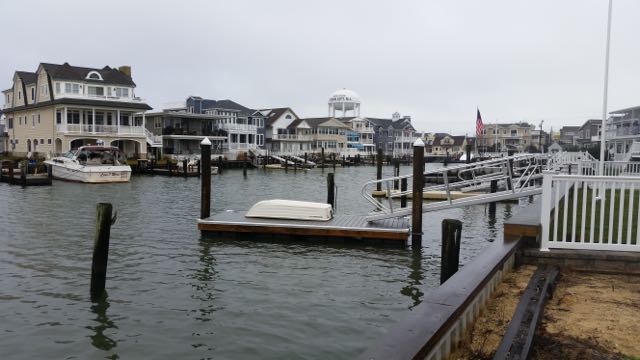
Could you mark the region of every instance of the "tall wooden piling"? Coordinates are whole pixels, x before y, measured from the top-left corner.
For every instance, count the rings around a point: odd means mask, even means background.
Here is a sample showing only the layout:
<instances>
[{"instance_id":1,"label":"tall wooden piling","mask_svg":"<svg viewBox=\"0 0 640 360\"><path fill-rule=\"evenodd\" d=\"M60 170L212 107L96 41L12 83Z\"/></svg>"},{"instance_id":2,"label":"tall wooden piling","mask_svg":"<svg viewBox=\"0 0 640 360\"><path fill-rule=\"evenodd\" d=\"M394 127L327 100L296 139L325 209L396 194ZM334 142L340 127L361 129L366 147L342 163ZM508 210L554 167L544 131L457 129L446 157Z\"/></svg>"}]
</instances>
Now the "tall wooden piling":
<instances>
[{"instance_id":1,"label":"tall wooden piling","mask_svg":"<svg viewBox=\"0 0 640 360\"><path fill-rule=\"evenodd\" d=\"M211 189L211 142L206 136L200 144L201 150L202 167L201 182L201 214L200 218L203 219L208 218L210 215ZM219 169L219 173L221 173L221 166Z\"/></svg>"},{"instance_id":2,"label":"tall wooden piling","mask_svg":"<svg viewBox=\"0 0 640 360\"><path fill-rule=\"evenodd\" d=\"M12 161L10 162L9 163L9 168L8 172L9 178L9 182L10 184L14 184L15 179L14 176L14 162Z\"/></svg>"},{"instance_id":3,"label":"tall wooden piling","mask_svg":"<svg viewBox=\"0 0 640 360\"><path fill-rule=\"evenodd\" d=\"M110 232L110 228L115 219L112 219L112 205L109 203L97 203L95 235L93 254L91 276L90 292L91 300L95 302L103 296L105 288L106 276L108 257Z\"/></svg>"},{"instance_id":4,"label":"tall wooden piling","mask_svg":"<svg viewBox=\"0 0 640 360\"><path fill-rule=\"evenodd\" d=\"M222 156L218 156L218 174L220 174L220 176L223 172L223 158Z\"/></svg>"},{"instance_id":5,"label":"tall wooden piling","mask_svg":"<svg viewBox=\"0 0 640 360\"><path fill-rule=\"evenodd\" d=\"M497 192L498 188L498 180L491 180L490 185L490 193L494 193ZM496 202L491 202L489 205L489 212L495 214L496 208Z\"/></svg>"},{"instance_id":6,"label":"tall wooden piling","mask_svg":"<svg viewBox=\"0 0 640 360\"><path fill-rule=\"evenodd\" d=\"M188 161L189 160L185 159L182 161L183 169L183 176L186 178L188 175Z\"/></svg>"},{"instance_id":7,"label":"tall wooden piling","mask_svg":"<svg viewBox=\"0 0 640 360\"><path fill-rule=\"evenodd\" d=\"M47 177L50 183L51 183L53 177L52 174L52 170L53 166L48 164L46 165L47 173Z\"/></svg>"},{"instance_id":8,"label":"tall wooden piling","mask_svg":"<svg viewBox=\"0 0 640 360\"><path fill-rule=\"evenodd\" d=\"M400 159L395 158L393 162L394 168L394 174L393 172L394 177L398 177L400 173ZM397 180L394 180L394 190L398 190L399 188L399 180L395 179Z\"/></svg>"},{"instance_id":9,"label":"tall wooden piling","mask_svg":"<svg viewBox=\"0 0 640 360\"><path fill-rule=\"evenodd\" d=\"M383 152L381 148L380 147L377 151L376 160L376 179L381 181L382 177L382 170ZM376 186L376 191L382 191L382 183L378 182Z\"/></svg>"},{"instance_id":10,"label":"tall wooden piling","mask_svg":"<svg viewBox=\"0 0 640 360\"><path fill-rule=\"evenodd\" d=\"M424 142L419 138L413 143L413 182L412 205L412 248L418 248L422 246L422 220L424 173Z\"/></svg>"},{"instance_id":11,"label":"tall wooden piling","mask_svg":"<svg viewBox=\"0 0 640 360\"><path fill-rule=\"evenodd\" d=\"M335 182L334 173L328 173L327 176L327 203L335 207Z\"/></svg>"},{"instance_id":12,"label":"tall wooden piling","mask_svg":"<svg viewBox=\"0 0 640 360\"><path fill-rule=\"evenodd\" d=\"M28 168L29 164L27 159L23 162L23 166L21 168L21 186L27 186L27 178Z\"/></svg>"},{"instance_id":13,"label":"tall wooden piling","mask_svg":"<svg viewBox=\"0 0 640 360\"><path fill-rule=\"evenodd\" d=\"M466 162L467 164L471 163L471 144L467 144L466 147Z\"/></svg>"},{"instance_id":14,"label":"tall wooden piling","mask_svg":"<svg viewBox=\"0 0 640 360\"><path fill-rule=\"evenodd\" d=\"M322 146L321 151L321 162L322 168L324 168L325 160L324 146L323 148Z\"/></svg>"},{"instance_id":15,"label":"tall wooden piling","mask_svg":"<svg viewBox=\"0 0 640 360\"><path fill-rule=\"evenodd\" d=\"M443 283L459 270L459 260L460 246L462 227L462 221L451 219L444 219L442 222L442 236L441 259L440 283Z\"/></svg>"},{"instance_id":16,"label":"tall wooden piling","mask_svg":"<svg viewBox=\"0 0 640 360\"><path fill-rule=\"evenodd\" d=\"M304 164L306 167L307 163L307 159L308 155L306 151L304 154Z\"/></svg>"},{"instance_id":17,"label":"tall wooden piling","mask_svg":"<svg viewBox=\"0 0 640 360\"><path fill-rule=\"evenodd\" d=\"M400 182L400 191L404 193L406 190L407 192L407 178L402 178ZM406 208L407 204L407 197L406 195L402 195L400 198L401 209L402 208Z\"/></svg>"},{"instance_id":18,"label":"tall wooden piling","mask_svg":"<svg viewBox=\"0 0 640 360\"><path fill-rule=\"evenodd\" d=\"M332 163L333 169L335 172L336 166L336 156L334 152L332 155Z\"/></svg>"}]
</instances>

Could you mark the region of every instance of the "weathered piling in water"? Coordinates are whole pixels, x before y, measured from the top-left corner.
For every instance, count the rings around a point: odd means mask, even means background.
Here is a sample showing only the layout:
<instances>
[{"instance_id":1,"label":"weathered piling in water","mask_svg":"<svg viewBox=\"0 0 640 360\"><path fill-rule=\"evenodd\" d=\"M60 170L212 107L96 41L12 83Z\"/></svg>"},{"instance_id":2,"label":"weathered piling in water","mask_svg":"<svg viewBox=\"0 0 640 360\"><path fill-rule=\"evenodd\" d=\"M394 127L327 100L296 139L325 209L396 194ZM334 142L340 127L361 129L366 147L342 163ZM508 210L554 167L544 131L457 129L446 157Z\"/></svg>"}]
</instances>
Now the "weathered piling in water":
<instances>
[{"instance_id":1,"label":"weathered piling in water","mask_svg":"<svg viewBox=\"0 0 640 360\"><path fill-rule=\"evenodd\" d=\"M419 138L413 143L413 182L412 205L412 247L417 248L422 246L422 216L423 200L424 152L424 142Z\"/></svg>"},{"instance_id":2,"label":"weathered piling in water","mask_svg":"<svg viewBox=\"0 0 640 360\"><path fill-rule=\"evenodd\" d=\"M196 165L197 170L198 174L198 177L202 176L201 175L201 160L197 160Z\"/></svg>"},{"instance_id":3,"label":"weathered piling in water","mask_svg":"<svg viewBox=\"0 0 640 360\"><path fill-rule=\"evenodd\" d=\"M454 274L458 271L459 265L460 241L461 241L462 221L451 219L444 219L442 222L442 236L441 259L440 284L442 284Z\"/></svg>"},{"instance_id":4,"label":"weathered piling in water","mask_svg":"<svg viewBox=\"0 0 640 360\"><path fill-rule=\"evenodd\" d=\"M108 258L110 231L111 225L115 222L115 218L112 219L112 205L109 203L97 203L96 220L96 227L92 262L91 277L90 292L91 300L95 302L103 296L105 288L106 275Z\"/></svg>"},{"instance_id":5,"label":"weathered piling in water","mask_svg":"<svg viewBox=\"0 0 640 360\"><path fill-rule=\"evenodd\" d=\"M513 161L512 159L508 159L508 177L507 182L508 190L513 190Z\"/></svg>"},{"instance_id":6,"label":"weathered piling in water","mask_svg":"<svg viewBox=\"0 0 640 360\"><path fill-rule=\"evenodd\" d=\"M327 176L327 203L331 205L335 208L335 182L334 173L328 173Z\"/></svg>"},{"instance_id":7,"label":"weathered piling in water","mask_svg":"<svg viewBox=\"0 0 640 360\"><path fill-rule=\"evenodd\" d=\"M393 163L394 167L394 171L393 175L394 177L398 177L400 173L400 160L398 159L394 159ZM394 180L394 190L398 190L399 188L399 180L395 179L397 180Z\"/></svg>"},{"instance_id":8,"label":"weathered piling in water","mask_svg":"<svg viewBox=\"0 0 640 360\"><path fill-rule=\"evenodd\" d=\"M9 178L9 183L12 184L13 184L15 180L14 175L14 164L12 160L9 164L8 172Z\"/></svg>"},{"instance_id":9,"label":"weathered piling in water","mask_svg":"<svg viewBox=\"0 0 640 360\"><path fill-rule=\"evenodd\" d=\"M378 149L377 151L376 160L377 164L376 173L376 179L381 181L382 177L382 168L383 154L382 149ZM383 183L379 182L376 185L376 191L382 191L382 184Z\"/></svg>"},{"instance_id":10,"label":"weathered piling in water","mask_svg":"<svg viewBox=\"0 0 640 360\"><path fill-rule=\"evenodd\" d=\"M201 182L201 214L200 218L203 219L208 218L210 215L211 189L211 142L206 136L200 144L201 150L202 167ZM219 168L219 173L221 173L221 168Z\"/></svg>"},{"instance_id":11,"label":"weathered piling in water","mask_svg":"<svg viewBox=\"0 0 640 360\"><path fill-rule=\"evenodd\" d=\"M223 172L223 160L222 156L218 156L218 174L220 174L220 176Z\"/></svg>"},{"instance_id":12,"label":"weathered piling in water","mask_svg":"<svg viewBox=\"0 0 640 360\"><path fill-rule=\"evenodd\" d=\"M307 159L308 155L305 151L304 156L304 164L306 167L307 163Z\"/></svg>"},{"instance_id":13,"label":"weathered piling in water","mask_svg":"<svg viewBox=\"0 0 640 360\"><path fill-rule=\"evenodd\" d=\"M22 163L23 165L21 168L21 175L20 179L21 183L21 186L27 186L27 179L28 165L28 161L26 160Z\"/></svg>"},{"instance_id":14,"label":"weathered piling in water","mask_svg":"<svg viewBox=\"0 0 640 360\"><path fill-rule=\"evenodd\" d=\"M332 155L332 163L333 169L335 172L336 166L336 156L334 152Z\"/></svg>"},{"instance_id":15,"label":"weathered piling in water","mask_svg":"<svg viewBox=\"0 0 640 360\"><path fill-rule=\"evenodd\" d=\"M325 160L325 157L324 148L323 146L321 149L321 164L324 169Z\"/></svg>"},{"instance_id":16,"label":"weathered piling in water","mask_svg":"<svg viewBox=\"0 0 640 360\"><path fill-rule=\"evenodd\" d=\"M498 180L491 180L490 185L490 193L494 193L497 192L498 186ZM496 202L491 202L489 205L489 209L490 213L495 213L496 209Z\"/></svg>"},{"instance_id":17,"label":"weathered piling in water","mask_svg":"<svg viewBox=\"0 0 640 360\"><path fill-rule=\"evenodd\" d=\"M468 144L466 146L466 162L467 164L471 163L471 146L472 145Z\"/></svg>"},{"instance_id":18,"label":"weathered piling in water","mask_svg":"<svg viewBox=\"0 0 640 360\"><path fill-rule=\"evenodd\" d=\"M183 169L183 176L186 178L188 175L188 161L189 160L185 159L182 161Z\"/></svg>"},{"instance_id":19,"label":"weathered piling in water","mask_svg":"<svg viewBox=\"0 0 640 360\"><path fill-rule=\"evenodd\" d=\"M52 168L53 166L49 164L46 165L47 173L47 177L49 181L50 182L51 182L53 177L52 174Z\"/></svg>"},{"instance_id":20,"label":"weathered piling in water","mask_svg":"<svg viewBox=\"0 0 640 360\"><path fill-rule=\"evenodd\" d=\"M400 191L404 193L406 190L407 192L407 178L402 178L401 181L400 187ZM400 199L401 208L406 208L407 204L407 197L406 195L402 195L400 198Z\"/></svg>"}]
</instances>

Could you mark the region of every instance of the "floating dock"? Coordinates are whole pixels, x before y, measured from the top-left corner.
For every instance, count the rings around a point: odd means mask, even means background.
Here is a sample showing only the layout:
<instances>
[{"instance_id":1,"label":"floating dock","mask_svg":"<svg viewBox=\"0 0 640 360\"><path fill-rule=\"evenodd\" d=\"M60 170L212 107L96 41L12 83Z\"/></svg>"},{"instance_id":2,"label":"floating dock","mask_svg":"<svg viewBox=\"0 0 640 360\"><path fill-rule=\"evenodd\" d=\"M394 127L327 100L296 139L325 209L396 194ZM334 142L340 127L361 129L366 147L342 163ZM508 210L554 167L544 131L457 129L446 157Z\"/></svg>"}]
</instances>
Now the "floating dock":
<instances>
[{"instance_id":1,"label":"floating dock","mask_svg":"<svg viewBox=\"0 0 640 360\"><path fill-rule=\"evenodd\" d=\"M377 240L390 241L405 244L410 234L410 221L406 218L393 219L371 222L367 222L365 215L335 215L330 221L311 221L263 218L251 218L245 217L246 211L226 211L198 221L198 229L205 233L236 234L241 236L268 235L276 237L291 236L316 240L344 239L367 240Z\"/></svg>"}]
</instances>

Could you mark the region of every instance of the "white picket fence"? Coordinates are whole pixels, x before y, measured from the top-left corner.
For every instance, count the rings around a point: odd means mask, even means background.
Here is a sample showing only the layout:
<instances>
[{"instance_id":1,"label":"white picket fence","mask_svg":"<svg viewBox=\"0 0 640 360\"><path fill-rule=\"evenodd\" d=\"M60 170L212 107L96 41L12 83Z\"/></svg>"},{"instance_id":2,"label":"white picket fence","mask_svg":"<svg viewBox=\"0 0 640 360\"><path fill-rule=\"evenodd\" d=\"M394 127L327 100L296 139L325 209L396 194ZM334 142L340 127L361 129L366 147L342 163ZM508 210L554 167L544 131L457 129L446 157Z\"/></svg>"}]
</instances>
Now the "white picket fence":
<instances>
[{"instance_id":1,"label":"white picket fence","mask_svg":"<svg viewBox=\"0 0 640 360\"><path fill-rule=\"evenodd\" d=\"M627 251L640 251L639 231L640 217L639 205L640 185L640 177L620 176L603 176L561 175L556 172L544 172L543 179L541 222L541 251L547 251L552 248Z\"/></svg>"},{"instance_id":2,"label":"white picket fence","mask_svg":"<svg viewBox=\"0 0 640 360\"><path fill-rule=\"evenodd\" d=\"M614 161L604 161L603 176L640 176L640 162ZM578 174L583 175L599 175L599 161L595 160L578 161Z\"/></svg>"}]
</instances>

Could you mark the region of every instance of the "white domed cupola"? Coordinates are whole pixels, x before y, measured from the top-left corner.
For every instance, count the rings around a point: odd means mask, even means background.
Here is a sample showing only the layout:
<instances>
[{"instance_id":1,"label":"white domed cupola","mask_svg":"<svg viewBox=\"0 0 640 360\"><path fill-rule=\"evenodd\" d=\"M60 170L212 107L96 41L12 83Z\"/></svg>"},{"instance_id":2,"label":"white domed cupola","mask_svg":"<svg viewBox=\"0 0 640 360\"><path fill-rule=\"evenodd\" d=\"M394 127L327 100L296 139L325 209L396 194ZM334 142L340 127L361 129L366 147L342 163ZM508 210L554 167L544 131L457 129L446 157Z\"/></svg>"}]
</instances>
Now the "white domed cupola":
<instances>
[{"instance_id":1,"label":"white domed cupola","mask_svg":"<svg viewBox=\"0 0 640 360\"><path fill-rule=\"evenodd\" d=\"M346 117L348 111L352 112L352 116L356 117L360 117L360 110L361 102L359 96L353 91L346 89L342 89L334 92L330 97L328 102L328 106L329 112L327 116L336 117L336 111L342 112L342 118Z\"/></svg>"}]
</instances>

